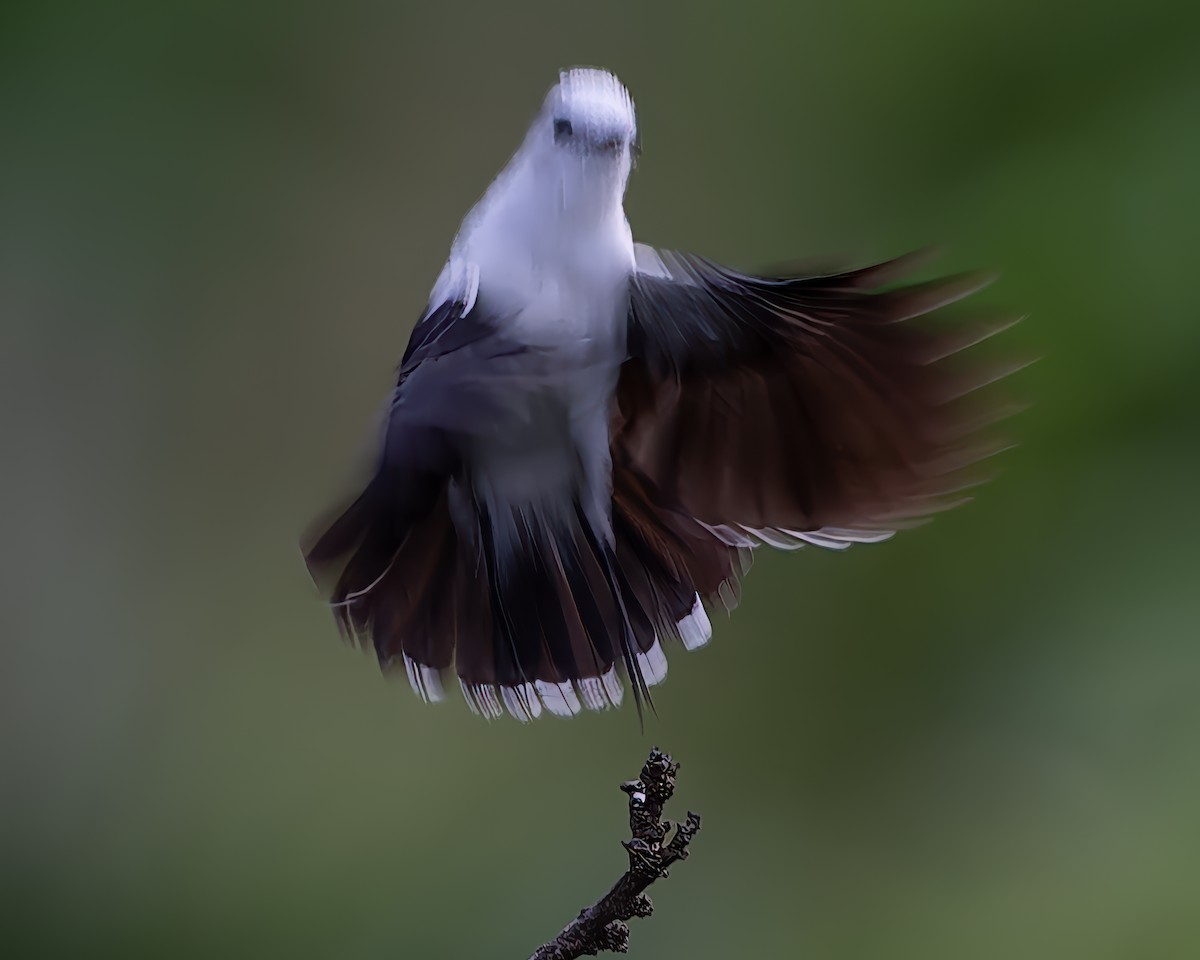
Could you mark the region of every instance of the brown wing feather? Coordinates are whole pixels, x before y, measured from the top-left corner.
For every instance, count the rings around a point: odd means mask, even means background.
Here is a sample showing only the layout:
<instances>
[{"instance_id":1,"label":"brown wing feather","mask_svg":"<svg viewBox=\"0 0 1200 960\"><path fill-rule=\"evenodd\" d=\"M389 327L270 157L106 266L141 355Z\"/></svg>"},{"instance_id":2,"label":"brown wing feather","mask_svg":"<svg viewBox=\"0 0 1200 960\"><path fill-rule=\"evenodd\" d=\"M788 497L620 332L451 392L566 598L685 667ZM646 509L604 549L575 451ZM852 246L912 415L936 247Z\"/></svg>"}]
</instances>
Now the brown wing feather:
<instances>
[{"instance_id":1,"label":"brown wing feather","mask_svg":"<svg viewBox=\"0 0 1200 960\"><path fill-rule=\"evenodd\" d=\"M874 293L874 288L906 267L904 259L854 272L819 278L771 279L746 277L694 257L663 255L658 273L638 275L632 289L630 350L617 392L621 418L614 447L656 486L664 498L708 524L764 530L813 531L830 528L857 531L893 529L940 509L965 480L970 466L993 448L978 443L979 409L953 399L996 376L992 369L947 358L1012 322L942 328L928 315L976 290L986 282L978 277L959 277Z\"/></svg>"}]
</instances>

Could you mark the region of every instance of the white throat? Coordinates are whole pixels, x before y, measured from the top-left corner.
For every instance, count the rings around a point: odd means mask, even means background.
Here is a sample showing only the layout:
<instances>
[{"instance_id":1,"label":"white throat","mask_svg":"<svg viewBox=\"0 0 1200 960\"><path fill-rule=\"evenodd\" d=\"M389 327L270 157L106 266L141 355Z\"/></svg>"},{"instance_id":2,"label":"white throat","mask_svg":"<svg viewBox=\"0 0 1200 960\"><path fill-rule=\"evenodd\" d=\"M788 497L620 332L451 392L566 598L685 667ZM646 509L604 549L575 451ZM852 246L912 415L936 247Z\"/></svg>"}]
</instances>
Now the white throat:
<instances>
[{"instance_id":1,"label":"white throat","mask_svg":"<svg viewBox=\"0 0 1200 960\"><path fill-rule=\"evenodd\" d=\"M632 239L622 206L629 161L618 157L566 156L542 149L530 149L527 141L464 222L453 254L478 266L480 293L500 309L541 306L546 325L558 320L572 328L622 284L634 267Z\"/></svg>"}]
</instances>

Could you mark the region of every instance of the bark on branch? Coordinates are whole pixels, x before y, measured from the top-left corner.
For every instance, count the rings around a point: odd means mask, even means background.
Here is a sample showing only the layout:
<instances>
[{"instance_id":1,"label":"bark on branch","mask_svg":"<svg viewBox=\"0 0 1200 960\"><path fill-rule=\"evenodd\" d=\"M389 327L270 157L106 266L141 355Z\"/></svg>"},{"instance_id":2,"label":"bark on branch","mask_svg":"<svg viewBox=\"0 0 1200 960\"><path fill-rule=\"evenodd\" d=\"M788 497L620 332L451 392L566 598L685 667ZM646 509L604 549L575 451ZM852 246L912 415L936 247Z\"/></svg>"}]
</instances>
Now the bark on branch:
<instances>
[{"instance_id":1,"label":"bark on branch","mask_svg":"<svg viewBox=\"0 0 1200 960\"><path fill-rule=\"evenodd\" d=\"M629 939L628 919L651 915L651 900L644 892L655 880L668 875L667 868L688 856L688 845L700 828L700 815L689 811L685 822L676 824L669 840L672 825L661 819L664 805L673 795L678 764L653 747L638 779L624 783L621 788L629 797L630 840L622 842L630 860L628 870L605 895L584 910L553 939L542 946L532 955L531 960L569 960L606 951L626 953Z\"/></svg>"}]
</instances>

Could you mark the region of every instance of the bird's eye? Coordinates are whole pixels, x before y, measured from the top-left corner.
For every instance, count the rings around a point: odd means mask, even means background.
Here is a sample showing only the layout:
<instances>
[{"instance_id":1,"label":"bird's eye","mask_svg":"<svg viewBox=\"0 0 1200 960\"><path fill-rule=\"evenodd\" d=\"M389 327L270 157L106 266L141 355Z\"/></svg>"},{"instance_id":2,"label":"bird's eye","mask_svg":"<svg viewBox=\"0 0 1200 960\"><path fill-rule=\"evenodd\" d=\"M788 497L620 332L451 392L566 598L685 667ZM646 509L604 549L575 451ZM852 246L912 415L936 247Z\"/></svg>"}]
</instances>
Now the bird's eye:
<instances>
[{"instance_id":1,"label":"bird's eye","mask_svg":"<svg viewBox=\"0 0 1200 960\"><path fill-rule=\"evenodd\" d=\"M553 126L555 140L560 141L573 135L573 127L569 120L560 118L555 120Z\"/></svg>"}]
</instances>

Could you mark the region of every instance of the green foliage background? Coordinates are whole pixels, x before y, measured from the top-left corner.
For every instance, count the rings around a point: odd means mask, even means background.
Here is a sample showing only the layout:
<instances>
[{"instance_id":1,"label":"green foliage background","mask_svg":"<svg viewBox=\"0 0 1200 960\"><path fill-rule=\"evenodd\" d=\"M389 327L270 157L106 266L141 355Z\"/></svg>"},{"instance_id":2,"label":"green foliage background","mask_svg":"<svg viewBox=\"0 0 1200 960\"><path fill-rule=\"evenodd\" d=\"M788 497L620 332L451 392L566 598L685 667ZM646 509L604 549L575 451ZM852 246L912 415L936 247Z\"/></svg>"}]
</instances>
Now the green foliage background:
<instances>
[{"instance_id":1,"label":"green foliage background","mask_svg":"<svg viewBox=\"0 0 1200 960\"><path fill-rule=\"evenodd\" d=\"M681 804L704 812L705 831L633 933L633 956L884 958L1177 958L1200 955L1200 622L1197 265L1200 213L1200 22L1194 5L1012 2L390 4L355 0L341 4L175 3L132 5L9 2L0 15L0 289L4 643L0 651L0 940L9 956L524 957L618 874L624 798L616 790L655 741L683 760ZM460 217L506 159L559 67L579 62L617 70L637 98L645 151L627 204L637 237L749 268L791 257L842 252L861 262L934 242L946 247L940 270L994 265L1003 275L984 301L1031 314L1008 342L1045 358L1015 383L1034 408L1011 425L1021 443L976 503L883 546L759 558L741 608L702 653L676 656L643 732L633 711L531 725L474 720L459 702L428 708L338 642L297 554L299 530L342 489Z\"/></svg>"}]
</instances>

